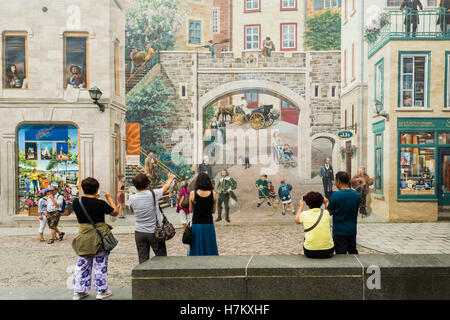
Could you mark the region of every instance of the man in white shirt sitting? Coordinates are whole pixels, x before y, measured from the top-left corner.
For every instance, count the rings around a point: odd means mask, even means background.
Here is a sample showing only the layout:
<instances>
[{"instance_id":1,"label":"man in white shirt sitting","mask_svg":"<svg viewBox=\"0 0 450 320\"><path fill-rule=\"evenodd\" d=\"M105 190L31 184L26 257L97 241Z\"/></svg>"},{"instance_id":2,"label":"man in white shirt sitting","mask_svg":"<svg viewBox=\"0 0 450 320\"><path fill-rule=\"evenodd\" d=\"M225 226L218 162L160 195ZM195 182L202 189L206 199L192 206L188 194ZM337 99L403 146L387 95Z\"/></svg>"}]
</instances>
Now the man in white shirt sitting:
<instances>
[{"instance_id":1,"label":"man in white shirt sitting","mask_svg":"<svg viewBox=\"0 0 450 320\"><path fill-rule=\"evenodd\" d=\"M48 197L47 204L47 220L50 230L51 234L51 238L48 242L48 244L52 244L56 240L62 240L65 234L66 233L60 231L57 227L59 222L61 212L63 204L63 196L59 194L56 186L50 186L49 189L50 193ZM56 239L56 233L60 236Z\"/></svg>"}]
</instances>

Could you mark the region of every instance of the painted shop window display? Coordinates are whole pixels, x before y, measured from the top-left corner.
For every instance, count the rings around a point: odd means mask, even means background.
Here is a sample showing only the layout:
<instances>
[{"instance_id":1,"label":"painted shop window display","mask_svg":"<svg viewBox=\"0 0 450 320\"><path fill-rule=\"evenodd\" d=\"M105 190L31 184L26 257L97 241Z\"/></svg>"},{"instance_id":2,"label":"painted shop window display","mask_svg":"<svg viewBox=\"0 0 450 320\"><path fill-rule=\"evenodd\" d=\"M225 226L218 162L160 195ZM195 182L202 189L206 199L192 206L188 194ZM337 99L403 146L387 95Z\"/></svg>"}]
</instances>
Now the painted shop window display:
<instances>
[{"instance_id":1,"label":"painted shop window display","mask_svg":"<svg viewBox=\"0 0 450 320\"><path fill-rule=\"evenodd\" d=\"M66 203L66 208L65 215L70 214L72 210L72 202L74 198L78 193L79 162L78 135L78 129L72 125L60 124L26 124L19 127L17 134L18 148L18 174L19 214L37 215L37 204L39 200L43 195L44 189L53 186L57 186L60 194L63 196Z\"/></svg>"},{"instance_id":2,"label":"painted shop window display","mask_svg":"<svg viewBox=\"0 0 450 320\"><path fill-rule=\"evenodd\" d=\"M408 147L400 149L400 194L405 195L434 195L435 173L435 148L424 148Z\"/></svg>"},{"instance_id":3,"label":"painted shop window display","mask_svg":"<svg viewBox=\"0 0 450 320\"><path fill-rule=\"evenodd\" d=\"M88 87L88 80L87 69L88 65L87 61L88 53L88 35L70 35L65 35L64 42L65 53L64 60L64 77L65 81L64 88L68 88L69 85L74 88L85 89Z\"/></svg>"},{"instance_id":4,"label":"painted shop window display","mask_svg":"<svg viewBox=\"0 0 450 320\"><path fill-rule=\"evenodd\" d=\"M28 84L27 45L27 39L26 35L22 35L19 33L5 33L3 38L4 52L4 58L3 63L4 67L3 88L8 89L24 89L28 88Z\"/></svg>"}]
</instances>

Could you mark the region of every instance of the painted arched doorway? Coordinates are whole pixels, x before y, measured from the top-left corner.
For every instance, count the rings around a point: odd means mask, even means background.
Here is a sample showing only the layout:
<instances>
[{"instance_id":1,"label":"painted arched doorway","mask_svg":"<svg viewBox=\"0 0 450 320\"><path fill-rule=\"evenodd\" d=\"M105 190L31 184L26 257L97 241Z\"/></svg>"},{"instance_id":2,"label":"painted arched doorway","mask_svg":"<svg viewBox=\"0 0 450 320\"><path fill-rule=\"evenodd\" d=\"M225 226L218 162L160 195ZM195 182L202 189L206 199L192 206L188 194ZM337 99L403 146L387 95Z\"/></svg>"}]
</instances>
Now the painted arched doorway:
<instances>
[{"instance_id":1,"label":"painted arched doorway","mask_svg":"<svg viewBox=\"0 0 450 320\"><path fill-rule=\"evenodd\" d=\"M310 108L303 97L291 89L274 82L263 80L241 80L227 83L211 90L201 97L198 102L196 120L198 124L203 124L204 111L207 106L226 97L238 94L242 94L249 91L256 91L270 95L278 98L297 108L298 114L297 136L302 138L297 139L298 160L297 171L299 178L309 180L311 176L310 170L311 168L311 144L310 135L311 131L310 124ZM203 143L202 130L195 130L195 141L194 148L196 163L200 163L203 156Z\"/></svg>"}]
</instances>

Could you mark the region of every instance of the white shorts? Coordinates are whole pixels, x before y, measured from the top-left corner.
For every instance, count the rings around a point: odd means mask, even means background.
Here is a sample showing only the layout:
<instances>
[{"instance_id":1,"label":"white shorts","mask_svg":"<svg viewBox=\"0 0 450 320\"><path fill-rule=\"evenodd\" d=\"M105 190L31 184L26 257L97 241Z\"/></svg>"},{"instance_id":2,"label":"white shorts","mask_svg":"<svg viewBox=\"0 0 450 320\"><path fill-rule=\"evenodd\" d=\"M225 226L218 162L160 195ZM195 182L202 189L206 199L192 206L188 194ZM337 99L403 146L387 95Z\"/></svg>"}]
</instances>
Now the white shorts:
<instances>
[{"instance_id":1,"label":"white shorts","mask_svg":"<svg viewBox=\"0 0 450 320\"><path fill-rule=\"evenodd\" d=\"M42 214L43 219L41 220L39 220L39 233L43 233L46 225L47 223L47 219L45 214Z\"/></svg>"},{"instance_id":2,"label":"white shorts","mask_svg":"<svg viewBox=\"0 0 450 320\"><path fill-rule=\"evenodd\" d=\"M186 224L187 226L188 222L191 222L192 220L192 213L187 214L183 211L185 210L180 210L180 213L181 219L180 219L182 224Z\"/></svg>"}]
</instances>

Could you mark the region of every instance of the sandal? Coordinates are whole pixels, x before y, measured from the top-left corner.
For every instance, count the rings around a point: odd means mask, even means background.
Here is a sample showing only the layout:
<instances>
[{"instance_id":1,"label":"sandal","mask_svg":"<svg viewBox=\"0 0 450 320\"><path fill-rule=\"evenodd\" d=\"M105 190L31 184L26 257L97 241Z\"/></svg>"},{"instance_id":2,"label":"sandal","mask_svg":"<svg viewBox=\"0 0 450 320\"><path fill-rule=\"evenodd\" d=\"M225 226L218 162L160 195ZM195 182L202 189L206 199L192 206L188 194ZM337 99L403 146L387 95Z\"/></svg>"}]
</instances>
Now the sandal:
<instances>
[{"instance_id":1,"label":"sandal","mask_svg":"<svg viewBox=\"0 0 450 320\"><path fill-rule=\"evenodd\" d=\"M53 244L55 241L56 240L58 239L49 239L47 243L49 244Z\"/></svg>"},{"instance_id":2,"label":"sandal","mask_svg":"<svg viewBox=\"0 0 450 320\"><path fill-rule=\"evenodd\" d=\"M61 232L58 239L60 241L62 241L65 234L64 232Z\"/></svg>"},{"instance_id":3,"label":"sandal","mask_svg":"<svg viewBox=\"0 0 450 320\"><path fill-rule=\"evenodd\" d=\"M45 242L47 240L44 239L40 239L40 242Z\"/></svg>"}]
</instances>

